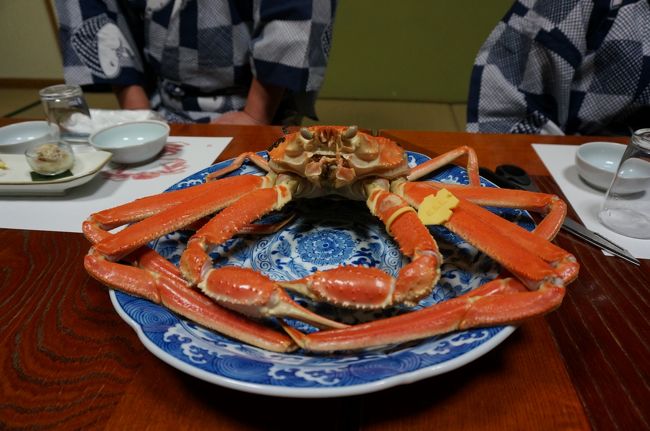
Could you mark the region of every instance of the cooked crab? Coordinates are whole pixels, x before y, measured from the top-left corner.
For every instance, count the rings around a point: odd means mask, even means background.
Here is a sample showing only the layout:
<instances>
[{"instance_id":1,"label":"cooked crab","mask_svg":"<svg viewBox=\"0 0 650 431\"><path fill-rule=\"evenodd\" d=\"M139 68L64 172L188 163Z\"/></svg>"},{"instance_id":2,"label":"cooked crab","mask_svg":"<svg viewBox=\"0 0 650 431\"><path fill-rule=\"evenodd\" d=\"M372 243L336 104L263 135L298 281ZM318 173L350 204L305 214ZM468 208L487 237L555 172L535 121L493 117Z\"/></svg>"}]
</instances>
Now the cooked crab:
<instances>
[{"instance_id":1,"label":"cooked crab","mask_svg":"<svg viewBox=\"0 0 650 431\"><path fill-rule=\"evenodd\" d=\"M157 302L179 314L223 334L266 349L283 352L299 348L314 351L352 350L403 342L468 328L511 323L546 313L560 305L567 285L577 276L578 266L573 256L550 242L561 226L567 206L554 195L480 187L476 155L470 147L461 147L410 169L403 149L391 140L362 133L354 127L309 127L283 137L269 153L269 161L255 153L242 153L228 167L210 174L204 184L141 199L91 215L82 228L93 245L85 259L85 268L95 278L113 288ZM395 278L376 268L346 266L314 273L301 280L275 281L248 268L214 267L209 251L238 234L260 231L254 221L295 199L317 197L336 194L348 199L365 201L371 213L378 217L409 260ZM426 224L441 224L500 263L513 277L499 278L485 284L467 294L423 309L392 317L350 326L322 317L294 302L284 289L347 308L382 308L400 304L413 305L429 294L439 278L442 256ZM207 217L211 217L191 236L177 268L146 245L151 241L170 232L198 223ZM462 156L466 156L469 186L415 181ZM529 232L480 206L521 208L546 215L533 232ZM223 178L248 160L267 172L266 176L246 175ZM316 325L322 330L306 335L283 322L286 316ZM278 318L285 332L264 324L259 318ZM113 235L108 231L125 224L130 225Z\"/></svg>"}]
</instances>

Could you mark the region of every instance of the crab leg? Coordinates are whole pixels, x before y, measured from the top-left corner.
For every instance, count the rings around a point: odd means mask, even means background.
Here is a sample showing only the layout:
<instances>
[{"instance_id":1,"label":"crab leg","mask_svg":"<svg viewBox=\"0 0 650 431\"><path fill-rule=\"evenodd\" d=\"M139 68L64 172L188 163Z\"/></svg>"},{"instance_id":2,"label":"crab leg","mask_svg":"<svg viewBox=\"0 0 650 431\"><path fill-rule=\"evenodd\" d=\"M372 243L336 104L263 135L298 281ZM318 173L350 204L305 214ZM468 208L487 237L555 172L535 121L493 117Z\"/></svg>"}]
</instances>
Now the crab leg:
<instances>
[{"instance_id":1,"label":"crab leg","mask_svg":"<svg viewBox=\"0 0 650 431\"><path fill-rule=\"evenodd\" d=\"M343 266L325 271L318 271L302 279L287 281L279 281L278 284L283 287L315 300L328 302L344 307L364 309L386 308L395 302L395 286L394 279L388 274L378 269L353 266Z\"/></svg>"},{"instance_id":2,"label":"crab leg","mask_svg":"<svg viewBox=\"0 0 650 431\"><path fill-rule=\"evenodd\" d=\"M545 239L553 239L560 229L565 216L567 208L565 202L554 195L519 190L503 189L491 187L471 186L433 182L407 182L397 186L397 193L403 196L411 205L418 207L423 198L445 187L456 196L467 200L481 206L491 206L503 208L516 208L534 212L545 215L544 219L539 223L534 232Z\"/></svg>"},{"instance_id":3,"label":"crab leg","mask_svg":"<svg viewBox=\"0 0 650 431\"><path fill-rule=\"evenodd\" d=\"M291 317L321 328L343 328L349 326L326 318L312 312L293 301L290 296L273 281L261 274L247 268L223 267L210 270L205 278L197 285L204 293L222 305L252 317Z\"/></svg>"},{"instance_id":4,"label":"crab leg","mask_svg":"<svg viewBox=\"0 0 650 431\"><path fill-rule=\"evenodd\" d=\"M399 303L414 305L421 299L430 293L440 275L440 265L442 257L434 240L428 230L422 223L413 209L401 197L384 189L380 182L370 182L367 203L371 211L383 221L389 234L393 235L403 254L411 258L411 262L404 266L395 279L378 269L361 267L341 267L326 271L320 271L299 280L279 282L281 286L291 289L309 297L343 306L362 309L383 308Z\"/></svg>"},{"instance_id":5,"label":"crab leg","mask_svg":"<svg viewBox=\"0 0 650 431\"><path fill-rule=\"evenodd\" d=\"M291 198L291 193L287 185L277 185L270 188L265 188L251 191L240 198L217 214L188 240L186 248L180 259L180 267L184 277L193 284L198 284L212 264L209 253L212 248L225 242L255 221L271 211L281 209Z\"/></svg>"},{"instance_id":6,"label":"crab leg","mask_svg":"<svg viewBox=\"0 0 650 431\"><path fill-rule=\"evenodd\" d=\"M470 202L461 198L450 219L442 224L499 262L521 280L505 279L494 280L463 296L420 310L404 315L338 330L326 331L305 335L285 325L285 329L301 348L316 351L346 350L380 346L423 338L456 330L489 325L513 323L551 311L561 304L565 291L565 285L577 277L578 267L574 257L537 234L529 232ZM409 197L417 207L426 194L409 193Z\"/></svg>"},{"instance_id":7,"label":"crab leg","mask_svg":"<svg viewBox=\"0 0 650 431\"><path fill-rule=\"evenodd\" d=\"M528 231L464 199L460 199L458 206L454 209L453 216L442 225L456 233L497 261L513 273L530 288L534 289L538 287L540 282L551 276L560 277L567 283L574 279L578 271L578 265L572 255L549 241L542 235ZM406 194L412 205L417 208L427 194L435 193L431 187L409 187ZM510 190L496 189L504 196L514 196L518 199L526 199L526 192L512 194ZM533 193L528 202L531 206L537 197L545 195ZM559 206L554 210L562 213L559 220L561 222L565 206ZM507 199L501 199L500 203L507 202ZM499 196L498 191L495 196Z\"/></svg>"},{"instance_id":8,"label":"crab leg","mask_svg":"<svg viewBox=\"0 0 650 431\"><path fill-rule=\"evenodd\" d=\"M151 216L131 225L119 232L104 239L95 245L96 250L112 260L117 260L153 240L167 233L175 231L223 208L252 190L270 186L270 178L246 175L221 180L181 190L180 192L192 189L192 193L184 194L173 192L142 199L116 208L92 215L83 225L84 232L92 230L96 226L101 228L112 227L145 217L153 213ZM156 205L160 205L164 209L156 212ZM168 203L171 199L173 206ZM199 188L199 192L193 191Z\"/></svg>"},{"instance_id":9,"label":"crab leg","mask_svg":"<svg viewBox=\"0 0 650 431\"><path fill-rule=\"evenodd\" d=\"M224 306L254 317L269 316L279 316L294 317L321 327L338 328L347 326L319 316L296 303L282 290L278 284L251 270L239 268L212 268L212 261L209 255L210 250L215 246L223 243L247 227L254 221L271 211L282 208L291 198L290 185L281 184L271 188L255 190L245 195L216 215L198 231L188 242L180 261L180 270L186 280L197 286L206 294Z\"/></svg>"},{"instance_id":10,"label":"crab leg","mask_svg":"<svg viewBox=\"0 0 650 431\"><path fill-rule=\"evenodd\" d=\"M127 256L124 260L135 266L148 269L147 271L177 279L182 282L185 283L177 267L148 246L144 246ZM98 280L104 277L116 277L109 274L113 271L119 270L120 266L106 266L105 260L99 259L99 255L94 247L89 250L89 254L96 255L96 259L92 259L92 265L86 266L86 269ZM85 226L84 235L93 245L113 235L93 224L89 224ZM115 284L114 288L120 288Z\"/></svg>"},{"instance_id":11,"label":"crab leg","mask_svg":"<svg viewBox=\"0 0 650 431\"><path fill-rule=\"evenodd\" d=\"M496 260L513 273L531 289L537 288L540 282L550 277L559 277L566 283L570 282L577 276L578 265L572 255L538 235L528 231L482 208L465 201L461 200L452 217L444 225Z\"/></svg>"},{"instance_id":12,"label":"crab leg","mask_svg":"<svg viewBox=\"0 0 650 431\"><path fill-rule=\"evenodd\" d=\"M564 288L545 281L537 291L530 292L519 282L510 278L491 281L467 294L426 308L385 319L357 325L346 328L315 332L307 335L284 323L283 327L299 346L305 350L317 352L328 352L386 346L392 344L401 343L456 331L477 327L516 323L528 318L544 314L559 305L564 293Z\"/></svg>"},{"instance_id":13,"label":"crab leg","mask_svg":"<svg viewBox=\"0 0 650 431\"><path fill-rule=\"evenodd\" d=\"M124 259L134 266L109 261L103 256L91 248L84 261L84 266L91 276L112 288L147 299L155 303L163 305L178 314L225 335L271 351L286 352L294 350L296 346L287 336L271 328L253 321L223 307L191 288L181 276L178 268L150 248L145 246L137 250ZM94 229L89 239L94 243L112 234L100 229Z\"/></svg>"},{"instance_id":14,"label":"crab leg","mask_svg":"<svg viewBox=\"0 0 650 431\"><path fill-rule=\"evenodd\" d=\"M94 222L109 230L122 225L136 222L173 207L180 205L186 205L190 201L202 195L211 195L224 193L222 189L235 189L239 190L259 187L259 183L262 177L243 176L224 179L218 182L205 183L182 189L154 195L138 199L128 203L92 214L89 219Z\"/></svg>"},{"instance_id":15,"label":"crab leg","mask_svg":"<svg viewBox=\"0 0 650 431\"><path fill-rule=\"evenodd\" d=\"M466 154L468 158L467 171L470 184L476 186L480 185L480 181L477 156L473 148L466 146L461 146L427 161L413 168L407 178L410 181L416 180L428 174L462 156Z\"/></svg>"},{"instance_id":16,"label":"crab leg","mask_svg":"<svg viewBox=\"0 0 650 431\"><path fill-rule=\"evenodd\" d=\"M226 167L214 172L210 174L206 177L206 181L210 182L216 179L224 176L240 168L246 160L250 160L261 169L269 173L271 170L268 165L268 162L264 158L253 152L247 152L241 154L231 162L231 164Z\"/></svg>"}]
</instances>

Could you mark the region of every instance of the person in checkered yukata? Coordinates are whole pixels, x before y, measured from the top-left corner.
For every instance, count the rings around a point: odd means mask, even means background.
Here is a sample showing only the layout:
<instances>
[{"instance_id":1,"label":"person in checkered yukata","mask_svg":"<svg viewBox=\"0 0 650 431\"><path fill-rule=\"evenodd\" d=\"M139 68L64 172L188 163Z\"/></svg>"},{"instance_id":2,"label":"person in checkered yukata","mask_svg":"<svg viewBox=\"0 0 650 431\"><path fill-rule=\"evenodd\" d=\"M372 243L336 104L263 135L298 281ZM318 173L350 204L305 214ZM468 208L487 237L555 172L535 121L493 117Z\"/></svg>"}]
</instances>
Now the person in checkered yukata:
<instances>
[{"instance_id":1,"label":"person in checkered yukata","mask_svg":"<svg viewBox=\"0 0 650 431\"><path fill-rule=\"evenodd\" d=\"M492 32L478 53L471 75L467 115L467 132L503 133L611 135L629 135L631 131L650 126L650 0L518 0Z\"/></svg>"},{"instance_id":2,"label":"person in checkered yukata","mask_svg":"<svg viewBox=\"0 0 650 431\"><path fill-rule=\"evenodd\" d=\"M56 0L65 79L66 83L82 85L86 88L112 88L123 109L155 109L171 122L211 122L235 124L298 124L303 115L315 118L314 103L324 78L332 34L336 0L301 0L285 1L263 0Z\"/></svg>"}]
</instances>

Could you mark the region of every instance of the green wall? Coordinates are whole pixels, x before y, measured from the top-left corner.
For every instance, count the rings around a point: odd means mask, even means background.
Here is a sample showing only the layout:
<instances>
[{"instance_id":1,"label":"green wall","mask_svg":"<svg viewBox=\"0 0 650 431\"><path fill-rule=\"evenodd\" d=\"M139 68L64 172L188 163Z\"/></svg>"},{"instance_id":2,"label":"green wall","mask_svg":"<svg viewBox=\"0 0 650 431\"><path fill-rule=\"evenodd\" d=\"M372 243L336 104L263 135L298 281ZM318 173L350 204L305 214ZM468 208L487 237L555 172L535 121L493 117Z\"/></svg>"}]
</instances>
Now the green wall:
<instances>
[{"instance_id":1,"label":"green wall","mask_svg":"<svg viewBox=\"0 0 650 431\"><path fill-rule=\"evenodd\" d=\"M445 1L417 0L340 0L334 30L334 34L325 84L321 92L323 98L448 102L462 102L466 100L471 69L477 51L490 32L512 4L514 0L449 0Z\"/></svg>"},{"instance_id":2,"label":"green wall","mask_svg":"<svg viewBox=\"0 0 650 431\"><path fill-rule=\"evenodd\" d=\"M0 59L0 78L29 79L61 79L63 75L59 50L55 36L55 32L49 22L45 0L0 0Z\"/></svg>"}]
</instances>

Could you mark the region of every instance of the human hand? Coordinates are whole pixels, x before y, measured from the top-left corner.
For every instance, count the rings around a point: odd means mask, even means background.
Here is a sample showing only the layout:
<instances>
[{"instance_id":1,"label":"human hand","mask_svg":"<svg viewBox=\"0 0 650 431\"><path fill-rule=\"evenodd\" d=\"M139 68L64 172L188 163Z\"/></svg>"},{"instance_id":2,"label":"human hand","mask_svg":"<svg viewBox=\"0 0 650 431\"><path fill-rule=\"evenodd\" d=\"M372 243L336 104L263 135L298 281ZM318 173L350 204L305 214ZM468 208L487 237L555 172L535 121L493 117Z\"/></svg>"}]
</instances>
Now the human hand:
<instances>
[{"instance_id":1,"label":"human hand","mask_svg":"<svg viewBox=\"0 0 650 431\"><path fill-rule=\"evenodd\" d=\"M268 125L272 124L273 118L284 93L284 88L261 83L254 77L247 96L246 105L242 111L233 111L224 114L212 121L212 123L221 124L248 125Z\"/></svg>"},{"instance_id":2,"label":"human hand","mask_svg":"<svg viewBox=\"0 0 650 431\"><path fill-rule=\"evenodd\" d=\"M130 110L137 109L150 109L150 105L148 97L143 87L136 85L129 85L131 86L119 87L114 87L113 90L117 98L121 108Z\"/></svg>"},{"instance_id":3,"label":"human hand","mask_svg":"<svg viewBox=\"0 0 650 431\"><path fill-rule=\"evenodd\" d=\"M211 121L214 124L219 124L242 125L261 125L266 124L254 118L244 111L232 111L224 114Z\"/></svg>"}]
</instances>

